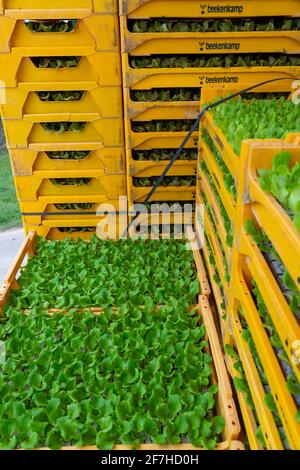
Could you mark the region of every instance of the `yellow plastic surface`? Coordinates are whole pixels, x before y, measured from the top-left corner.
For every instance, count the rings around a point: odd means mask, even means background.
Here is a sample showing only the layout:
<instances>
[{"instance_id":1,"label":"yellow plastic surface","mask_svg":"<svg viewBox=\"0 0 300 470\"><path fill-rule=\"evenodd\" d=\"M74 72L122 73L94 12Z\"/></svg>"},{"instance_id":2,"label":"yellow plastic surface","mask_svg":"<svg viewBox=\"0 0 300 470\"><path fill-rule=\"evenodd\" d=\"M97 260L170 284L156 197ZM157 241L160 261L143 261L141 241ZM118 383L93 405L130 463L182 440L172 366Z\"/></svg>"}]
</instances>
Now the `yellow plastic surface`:
<instances>
[{"instance_id":1,"label":"yellow plastic surface","mask_svg":"<svg viewBox=\"0 0 300 470\"><path fill-rule=\"evenodd\" d=\"M0 104L1 111L3 119L23 119L32 118L36 115L41 116L52 114L65 114L66 111L76 119L77 113L92 113L96 115L100 118L121 118L123 115L123 103L122 90L120 86L110 87L96 87L89 83L59 83L55 82L50 84L40 83L33 84L29 83L15 88L7 88L4 93L5 102ZM80 101L42 101L37 94L41 92L66 91L84 91L84 94Z\"/></svg>"},{"instance_id":2,"label":"yellow plastic surface","mask_svg":"<svg viewBox=\"0 0 300 470\"><path fill-rule=\"evenodd\" d=\"M296 66L292 67L252 67L248 68L244 67L220 68L166 68L148 68L134 69L129 66L129 56L126 52L122 54L124 87L130 87L133 89L141 89L180 87L191 87L195 88L204 86L217 87L223 86L230 88L236 86L259 83L274 78L290 77L294 79L300 76L300 67ZM286 85L279 83L273 85L274 90L282 90Z\"/></svg>"},{"instance_id":3,"label":"yellow plastic surface","mask_svg":"<svg viewBox=\"0 0 300 470\"><path fill-rule=\"evenodd\" d=\"M217 308L218 313L218 317L221 331L222 339L225 335L225 329L226 325L225 320L226 312L223 304L225 304L226 300L223 296L221 290L219 286L214 279L216 272L215 268L210 262L209 257L209 253L207 247L207 243L204 244L201 250L201 255L202 253L204 259L210 282L212 289L212 299L215 303Z\"/></svg>"},{"instance_id":4,"label":"yellow plastic surface","mask_svg":"<svg viewBox=\"0 0 300 470\"><path fill-rule=\"evenodd\" d=\"M232 221L234 221L236 212L236 202L232 195L228 191L224 183L224 177L222 172L215 158L205 142L201 138L201 147L199 150L199 159L205 162L208 169L216 187L219 195L225 208L228 215Z\"/></svg>"},{"instance_id":5,"label":"yellow plastic surface","mask_svg":"<svg viewBox=\"0 0 300 470\"><path fill-rule=\"evenodd\" d=\"M22 149L10 149L9 152L14 174L16 176L29 176L33 175L40 177L51 174L69 171L84 172L88 172L92 170L98 170L102 171L106 174L124 174L126 169L125 151L121 148L98 148L95 144L88 156L81 160L72 160L50 159L45 151ZM81 150L85 151L84 144Z\"/></svg>"},{"instance_id":6,"label":"yellow plastic surface","mask_svg":"<svg viewBox=\"0 0 300 470\"><path fill-rule=\"evenodd\" d=\"M48 83L57 83L60 89L61 83L78 82L84 83L89 82L91 86L122 86L120 54L115 52L94 52L93 48L89 47L68 47L63 50L57 51L53 48L42 48L35 48L35 54L26 55L26 50L17 49L17 53L12 53L0 54L0 61L1 79L6 87L16 87L25 83L28 84L44 83L45 89L47 89ZM33 63L30 57L40 57L43 56L71 56L82 57L77 67L56 69L46 68L37 68Z\"/></svg>"},{"instance_id":7,"label":"yellow plastic surface","mask_svg":"<svg viewBox=\"0 0 300 470\"><path fill-rule=\"evenodd\" d=\"M65 48L84 46L92 48L96 51L106 51L117 52L120 50L119 27L118 15L100 15L82 16L82 12L74 10L73 13L66 17L62 16L62 12L57 10L55 15L51 17L51 10L47 14L47 18L52 20L59 19L69 19L78 21L74 31L65 33L45 33L31 32L25 23L23 19L17 19L14 15L9 13L5 16L0 16L0 53L7 52L11 52L15 53L19 49L26 52L25 55L35 54L35 49L41 50L43 47L47 49L52 48L55 54L59 51L64 51ZM26 20L41 20L41 18L36 14L26 16Z\"/></svg>"},{"instance_id":8,"label":"yellow plastic surface","mask_svg":"<svg viewBox=\"0 0 300 470\"><path fill-rule=\"evenodd\" d=\"M179 143L179 147L189 132L143 132L139 133L132 130L131 120L125 120L125 127L126 145L127 149L144 150L150 150L154 148L159 148L163 149L168 148L176 148L176 143ZM198 144L198 134L199 133L195 132L190 139L186 147L189 148L197 148Z\"/></svg>"},{"instance_id":9,"label":"yellow plastic surface","mask_svg":"<svg viewBox=\"0 0 300 470\"><path fill-rule=\"evenodd\" d=\"M134 160L132 156L132 150L126 149L127 171L129 176L145 177L154 176L160 176L170 162L169 160L159 161L142 161ZM192 160L190 161L182 160L178 160L172 167L168 173L169 176L191 176L196 175L197 171L197 162ZM176 151L174 148L174 152Z\"/></svg>"},{"instance_id":10,"label":"yellow plastic surface","mask_svg":"<svg viewBox=\"0 0 300 470\"><path fill-rule=\"evenodd\" d=\"M207 0L201 3L197 0L119 0L120 15L129 15L130 18L150 18L155 17L160 18L164 17L175 18L200 18L198 17L207 18L234 17L279 16L283 15L283 7L282 0L241 0L235 3L231 0L222 3L218 0ZM285 0L284 5L284 16L295 15L299 15L299 4L297 0ZM234 7L228 10L227 6Z\"/></svg>"},{"instance_id":11,"label":"yellow plastic surface","mask_svg":"<svg viewBox=\"0 0 300 470\"><path fill-rule=\"evenodd\" d=\"M120 17L121 27L121 51L132 55L143 56L158 54L202 54L223 53L227 54L258 53L289 53L298 54L300 51L300 31L267 31L261 32L257 31L241 32L214 32L199 33L188 32L184 33L174 32L159 33L159 32L136 33L128 31L127 22L127 16Z\"/></svg>"},{"instance_id":12,"label":"yellow plastic surface","mask_svg":"<svg viewBox=\"0 0 300 470\"><path fill-rule=\"evenodd\" d=\"M205 234L210 243L214 256L217 266L221 281L224 289L225 295L228 295L228 283L225 278L225 268L224 257L221 249L220 244L216 236L214 227L212 225L206 210L203 206L204 216L204 224ZM199 192L198 191L196 199L197 204L204 206L204 203Z\"/></svg>"},{"instance_id":13,"label":"yellow plastic surface","mask_svg":"<svg viewBox=\"0 0 300 470\"><path fill-rule=\"evenodd\" d=\"M99 145L107 147L119 147L124 145L123 126L123 120L118 118L108 119L98 119L92 114L78 114L74 120L69 118L67 113L64 115L60 115L58 119L55 114L45 116L43 120L36 117L24 120L7 120L3 121L5 131L7 140L7 147L11 149L17 148L21 148L33 150L42 145L48 145L48 150L59 150L58 146L61 144L75 143L82 147L86 144ZM68 131L61 133L51 133L43 129L41 122L61 122L86 122L85 128L79 132L74 132Z\"/></svg>"},{"instance_id":14,"label":"yellow plastic surface","mask_svg":"<svg viewBox=\"0 0 300 470\"><path fill-rule=\"evenodd\" d=\"M260 426L260 422L255 416L255 410L251 409L246 400L246 394L236 389L236 394L239 404L239 406L250 449L253 450L263 450L262 446L257 438L258 426ZM234 367L234 359L228 356L226 358L227 368L232 378L240 379L241 377L238 371ZM256 388L263 394L256 398L256 402L263 406L261 414L265 414L265 404L261 400L264 396L264 391L259 381L257 381ZM253 362L251 352L249 355L248 347L242 349L242 355L249 359L251 366L253 366L254 375L256 378L257 376L256 366ZM227 337L227 344L230 344L236 350L238 349L232 337ZM270 428L270 424L268 422L264 424L264 428ZM271 416L270 420L271 426L273 422L273 419ZM283 449L281 444L279 441L280 449ZM267 441L269 444L269 439L267 435ZM251 377L253 376L252 372ZM277 430L275 430L276 434Z\"/></svg>"},{"instance_id":15,"label":"yellow plastic surface","mask_svg":"<svg viewBox=\"0 0 300 470\"><path fill-rule=\"evenodd\" d=\"M53 13L54 12L62 17L74 14L74 11L83 10L83 14L88 14L95 13L99 14L104 13L118 13L118 0L64 0L63 5L61 0L51 0L51 5L44 2L44 0L26 0L26 6L22 5L23 9L20 9L20 0L0 0L0 14L13 15L17 18L27 18L28 15L35 14L39 18L49 18L49 12L51 12L51 18Z\"/></svg>"},{"instance_id":16,"label":"yellow plastic surface","mask_svg":"<svg viewBox=\"0 0 300 470\"><path fill-rule=\"evenodd\" d=\"M191 201L195 200L196 188L195 186L191 187L181 186L170 186L166 187L159 187L155 192L150 201ZM133 184L133 178L129 176L127 178L127 183L129 199L135 202L143 202L150 191L152 187L135 187Z\"/></svg>"},{"instance_id":17,"label":"yellow plastic surface","mask_svg":"<svg viewBox=\"0 0 300 470\"><path fill-rule=\"evenodd\" d=\"M138 102L133 100L130 95L132 89L128 88L123 88L124 98L124 115L126 119L146 120L155 119L197 119L199 111L199 102L191 101L179 101L175 102L161 101Z\"/></svg>"},{"instance_id":18,"label":"yellow plastic surface","mask_svg":"<svg viewBox=\"0 0 300 470\"><path fill-rule=\"evenodd\" d=\"M126 177L122 175L105 175L102 170L83 171L72 171L60 172L59 178L92 178L91 183L84 185L61 185L57 186L52 183L49 178L50 171L47 179L40 176L21 176L15 177L16 188L19 201L26 202L37 201L58 203L62 202L62 197L67 196L73 203L73 196L87 196L90 203L94 196L105 196L106 199L116 199L120 196L126 196ZM57 178L57 172L53 171L52 178Z\"/></svg>"},{"instance_id":19,"label":"yellow plastic surface","mask_svg":"<svg viewBox=\"0 0 300 470\"><path fill-rule=\"evenodd\" d=\"M249 151L249 156L247 172L248 175L247 186L253 214L260 226L264 229L296 284L300 289L300 236L295 227L291 219L280 205L272 196L261 189L258 179L258 169L271 169L274 156L283 150L291 152L293 163L300 162L300 147L299 134L297 139L297 134L293 143L292 139L292 135L284 142L276 144L272 142L267 142L264 144L251 144ZM245 143L245 152L247 152L247 148ZM286 142L291 139L291 143Z\"/></svg>"},{"instance_id":20,"label":"yellow plastic surface","mask_svg":"<svg viewBox=\"0 0 300 470\"><path fill-rule=\"evenodd\" d=\"M211 213L218 231L218 234L222 243L223 249L226 255L228 263L232 262L231 261L231 248L227 245L226 240L226 232L223 220L221 213L220 207L214 193L206 176L200 168L198 168L198 178L199 188L205 195L208 203L210 207Z\"/></svg>"},{"instance_id":21,"label":"yellow plastic surface","mask_svg":"<svg viewBox=\"0 0 300 470\"><path fill-rule=\"evenodd\" d=\"M231 313L229 327L236 321L238 305L241 306L250 331L262 364L272 393L276 401L277 408L289 442L292 449L300 449L300 424L296 422L295 416L297 409L296 405L292 396L287 389L286 380L269 339L267 332L263 325L261 317L252 298L250 291L247 285L244 273L247 265L251 269L245 258L241 256L237 253L233 262L233 266L231 278L229 309ZM265 301L268 297L274 297L274 292L260 289ZM239 353L241 354L246 351L245 342ZM254 372L253 368L249 366L249 374ZM249 358L245 361L245 367L249 365ZM255 276L254 280L259 280ZM237 337L233 336L236 341ZM267 289L266 282L265 289Z\"/></svg>"},{"instance_id":22,"label":"yellow plastic surface","mask_svg":"<svg viewBox=\"0 0 300 470\"><path fill-rule=\"evenodd\" d=\"M63 223L60 219L52 222L47 221L40 225L27 225L24 227L26 234L33 230L36 231L37 235L47 239L48 240L62 240L66 238L78 239L79 238L83 240L90 240L92 236L97 235L97 225L102 224L110 232L102 238L113 239L118 239L123 234L127 224L127 220L123 219L122 223L119 227L118 220L115 225L113 216L111 219L107 216L102 218L79 219L75 221L65 220ZM68 233L60 231L59 229L64 227L78 227L80 230L83 227L88 227L93 229L93 231L81 231Z\"/></svg>"}]
</instances>

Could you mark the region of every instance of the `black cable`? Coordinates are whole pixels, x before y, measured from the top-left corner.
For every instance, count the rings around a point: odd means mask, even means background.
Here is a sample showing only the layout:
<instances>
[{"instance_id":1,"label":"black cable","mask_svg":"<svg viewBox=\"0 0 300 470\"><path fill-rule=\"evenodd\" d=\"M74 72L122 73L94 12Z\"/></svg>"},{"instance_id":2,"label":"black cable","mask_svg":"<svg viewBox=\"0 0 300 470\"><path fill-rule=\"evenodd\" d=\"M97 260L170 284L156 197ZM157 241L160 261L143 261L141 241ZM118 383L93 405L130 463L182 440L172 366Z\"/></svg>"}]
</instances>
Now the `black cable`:
<instances>
[{"instance_id":1,"label":"black cable","mask_svg":"<svg viewBox=\"0 0 300 470\"><path fill-rule=\"evenodd\" d=\"M166 168L157 180L151 190L142 204L147 204L161 183L181 154L192 135L198 127L203 116L210 110L230 100L261 86L271 83L284 80L297 80L297 77L285 77L283 78L279 78L267 80L251 86L209 105L205 106L199 114L197 119L180 146L176 151ZM80 211L78 212L24 212L20 214L24 217L29 216L41 216L74 215L97 215L98 212L86 212ZM138 210L135 215L128 225L124 233L122 238L126 238L131 226L139 216L142 213ZM105 214L98 214L99 215L106 215L107 211ZM223 92L227 92L225 88Z\"/></svg>"},{"instance_id":2,"label":"black cable","mask_svg":"<svg viewBox=\"0 0 300 470\"><path fill-rule=\"evenodd\" d=\"M183 150L193 134L199 125L201 120L206 113L210 110L226 102L252 90L261 86L274 82L284 80L296 80L296 77L285 77L283 78L279 78L267 80L251 86L217 101L216 102L206 106L203 109L199 114L197 119L193 125L191 129L180 146L177 150L167 166L161 175L156 181L154 185L151 190L142 204L144 205L147 204L171 168L178 159ZM122 238L126 238L131 227L137 218L142 214L138 210L133 218L129 223L122 237ZM223 90L226 92L226 89Z\"/></svg>"}]
</instances>

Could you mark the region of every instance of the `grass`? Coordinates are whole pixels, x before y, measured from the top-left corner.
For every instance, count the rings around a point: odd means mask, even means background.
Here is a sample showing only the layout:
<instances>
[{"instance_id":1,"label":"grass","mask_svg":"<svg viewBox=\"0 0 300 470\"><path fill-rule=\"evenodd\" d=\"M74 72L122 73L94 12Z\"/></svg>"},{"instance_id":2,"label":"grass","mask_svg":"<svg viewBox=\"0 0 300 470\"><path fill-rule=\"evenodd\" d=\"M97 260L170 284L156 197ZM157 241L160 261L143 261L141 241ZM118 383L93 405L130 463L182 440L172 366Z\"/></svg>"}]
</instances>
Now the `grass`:
<instances>
[{"instance_id":1,"label":"grass","mask_svg":"<svg viewBox=\"0 0 300 470\"><path fill-rule=\"evenodd\" d=\"M22 223L18 202L17 201L10 163L8 155L6 151L1 151L0 154L0 231L3 230L16 227L21 225Z\"/></svg>"}]
</instances>

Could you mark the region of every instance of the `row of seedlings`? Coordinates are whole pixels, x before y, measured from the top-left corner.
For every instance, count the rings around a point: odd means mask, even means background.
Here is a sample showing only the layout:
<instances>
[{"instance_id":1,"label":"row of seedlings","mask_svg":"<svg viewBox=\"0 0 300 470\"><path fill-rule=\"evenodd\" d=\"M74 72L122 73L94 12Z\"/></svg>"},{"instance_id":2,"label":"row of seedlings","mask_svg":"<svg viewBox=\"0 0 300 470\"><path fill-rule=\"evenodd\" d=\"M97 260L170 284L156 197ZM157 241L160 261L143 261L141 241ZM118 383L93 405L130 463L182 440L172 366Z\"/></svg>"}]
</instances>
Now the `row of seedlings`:
<instances>
[{"instance_id":1,"label":"row of seedlings","mask_svg":"<svg viewBox=\"0 0 300 470\"><path fill-rule=\"evenodd\" d=\"M0 429L0 449L34 448L125 450L136 449L151 450L243 450L243 445L239 442L240 426L230 384L215 325L206 296L200 295L202 288L192 249L187 249L187 240L132 240L110 241L92 237L89 243L83 240L48 241L37 237L36 232L30 232L8 277L0 294L1 319L0 338L7 346L8 360L1 366L1 392L5 400ZM28 254L29 261L19 277L19 269Z\"/></svg>"}]
</instances>

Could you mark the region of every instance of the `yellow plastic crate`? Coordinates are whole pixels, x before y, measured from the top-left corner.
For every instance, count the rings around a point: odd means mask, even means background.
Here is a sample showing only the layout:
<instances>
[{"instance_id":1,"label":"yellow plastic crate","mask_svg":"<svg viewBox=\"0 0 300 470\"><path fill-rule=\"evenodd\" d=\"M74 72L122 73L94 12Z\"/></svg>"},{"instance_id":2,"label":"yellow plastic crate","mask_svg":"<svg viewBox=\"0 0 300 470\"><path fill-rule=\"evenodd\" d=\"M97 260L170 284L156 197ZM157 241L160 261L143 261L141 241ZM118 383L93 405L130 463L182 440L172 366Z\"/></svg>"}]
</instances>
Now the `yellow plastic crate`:
<instances>
[{"instance_id":1,"label":"yellow plastic crate","mask_svg":"<svg viewBox=\"0 0 300 470\"><path fill-rule=\"evenodd\" d=\"M210 299L216 306L221 333L223 340L225 336L226 326L226 306L227 300L225 294L221 289L220 285L216 282L216 276L220 276L218 275L216 267L211 263L210 258L210 253L208 247L208 240L206 239L199 253L201 253L204 260L210 283L212 292L212 295Z\"/></svg>"},{"instance_id":2,"label":"yellow plastic crate","mask_svg":"<svg viewBox=\"0 0 300 470\"><path fill-rule=\"evenodd\" d=\"M224 162L236 181L240 180L240 156L235 153L221 129L216 126L211 112L207 112L203 117L201 121L201 129L205 129L212 139ZM214 88L206 87L202 89L201 98L201 104L202 108L206 104L216 101L228 95L236 93L242 89L242 87L231 87L230 90L224 90L224 88ZM260 92L276 92L280 91L285 92L291 92L292 80L284 80L281 82L281 90L277 89L276 83L271 83L266 86L260 87L250 92L251 95ZM209 150L204 142L203 145L209 155Z\"/></svg>"},{"instance_id":3,"label":"yellow plastic crate","mask_svg":"<svg viewBox=\"0 0 300 470\"><path fill-rule=\"evenodd\" d=\"M25 19L31 10L35 14L40 18L46 17L49 12L56 11L58 10L62 17L74 13L74 11L85 10L87 14L96 13L96 14L109 13L118 13L118 0L64 0L63 5L61 0L52 0L50 5L43 0L26 0L26 6L24 5L21 10L19 0L0 0L0 14L9 15L17 14L18 15L23 14Z\"/></svg>"},{"instance_id":4,"label":"yellow plastic crate","mask_svg":"<svg viewBox=\"0 0 300 470\"><path fill-rule=\"evenodd\" d=\"M234 257L231 278L229 307L230 316L228 320L228 331L234 329L233 325L239 317L239 313L238 309L241 307L250 332L269 384L271 392L274 397L281 420L291 449L300 449L300 424L296 420L297 405L287 387L287 380L283 372L278 358L271 344L267 329L263 325L262 313L258 311L257 307L252 297L249 286L249 278L256 281L269 313L272 319L275 323L279 321L286 323L291 319L282 315L285 315L278 303L278 288L271 282L270 275L262 275L262 271L266 272L262 262L259 267L263 270L258 272L258 270L250 256L242 249L243 256L237 252ZM254 371L250 368L248 358L245 363L249 369L249 374ZM243 348L245 349L245 342L238 352L242 353ZM291 363L291 367L295 370L297 366ZM283 348L287 346L283 343ZM272 286L270 290L270 282ZM275 328L279 334L281 333Z\"/></svg>"},{"instance_id":5,"label":"yellow plastic crate","mask_svg":"<svg viewBox=\"0 0 300 470\"><path fill-rule=\"evenodd\" d=\"M300 326L285 297L270 267L252 236L247 234L245 225L248 220L252 220L259 230L263 230L272 244L284 266L299 288L300 256L300 237L292 221L273 197L262 190L257 179L257 168L271 168L274 156L284 149L290 151L294 158L293 162L300 161L300 151L299 140L296 138L296 144L274 144L266 142L265 144L243 144L248 146L248 155L247 164L241 184L240 193L240 199L238 205L237 221L235 238L238 239L238 253L234 253L235 263L240 263L239 257L244 256L247 267L261 292L277 332L298 379L300 382L300 371L294 360L295 347L300 336ZM245 206L243 197L247 193L249 197L249 203Z\"/></svg>"},{"instance_id":6,"label":"yellow plastic crate","mask_svg":"<svg viewBox=\"0 0 300 470\"><path fill-rule=\"evenodd\" d=\"M115 52L94 52L93 48L89 47L68 47L61 51L55 52L55 48L42 48L34 54L27 56L18 49L16 53L12 53L0 54L0 59L1 79L5 86L13 88L25 83L35 84L43 82L47 89L47 83L71 83L80 82L82 85L88 82L90 86L122 86L120 54ZM57 57L61 56L66 57L81 57L80 61L77 66L70 68L62 68L58 69L46 68L39 68L35 66L31 59L35 57L47 57L45 56Z\"/></svg>"},{"instance_id":7,"label":"yellow plastic crate","mask_svg":"<svg viewBox=\"0 0 300 470\"><path fill-rule=\"evenodd\" d=\"M266 395L266 391L263 385L254 359L249 347L242 337L242 327L238 318L233 324L234 340L232 335L226 338L227 343L235 350L239 357L245 375L243 379L247 386L253 403L251 407L246 399L246 392L242 392L240 389L236 389L236 393L239 404L248 441L251 450L264 450L257 436L258 430L260 428L264 438L266 450L282 450L284 449L280 435L272 413L267 407L264 400ZM226 356L227 367L233 379L241 380L241 375L234 366L235 362L232 357Z\"/></svg>"},{"instance_id":8,"label":"yellow plastic crate","mask_svg":"<svg viewBox=\"0 0 300 470\"><path fill-rule=\"evenodd\" d=\"M77 143L79 147L89 144L95 145L96 144L108 147L120 147L124 145L123 126L123 120L118 118L108 119L98 119L93 115L78 114L76 120L73 121L69 119L67 114L63 115L59 115L58 119L56 115L48 115L42 120L37 117L25 120L6 120L2 122L5 130L7 141L7 147L11 149L17 148L21 148L33 150L44 144L49 144L48 150L59 150L58 144ZM61 122L81 122L86 124L82 131L78 132L67 131L62 133L51 133L47 131L42 127L42 123Z\"/></svg>"},{"instance_id":9,"label":"yellow plastic crate","mask_svg":"<svg viewBox=\"0 0 300 470\"><path fill-rule=\"evenodd\" d=\"M50 48L56 52L60 50L62 51L66 48L84 46L92 48L96 51L111 51L116 52L120 50L119 26L118 16L114 15L106 15L94 14L88 16L82 12L74 10L72 16L63 17L61 11L56 10L51 17L51 10L46 12L44 15L45 20L77 20L77 23L73 31L64 33L46 32L41 33L30 31L25 21L29 21L44 20L38 15L38 11L34 13L29 13L25 20L23 19L24 15L24 10L20 10L20 17L15 13L8 12L5 16L0 16L0 53L20 51L24 55L34 54L36 49L40 51L44 48L48 49Z\"/></svg>"},{"instance_id":10,"label":"yellow plastic crate","mask_svg":"<svg viewBox=\"0 0 300 470\"><path fill-rule=\"evenodd\" d=\"M200 167L198 167L198 180L197 191L202 191L205 195L210 208L214 223L217 229L218 235L222 244L222 248L226 256L228 264L232 263L231 262L232 251L226 242L227 232L226 234L225 226L222 215L221 209L214 192L207 177ZM232 225L233 228L233 222Z\"/></svg>"},{"instance_id":11,"label":"yellow plastic crate","mask_svg":"<svg viewBox=\"0 0 300 470\"><path fill-rule=\"evenodd\" d=\"M47 239L48 240L62 240L66 238L77 239L90 240L92 236L96 235L100 238L109 239L118 239L124 231L127 225L127 220L123 219L120 223L118 217L110 216L104 216L101 218L94 218L72 221L68 220L64 221L59 220L50 222L45 222L41 225L25 225L24 228L27 234L33 230L36 231L37 235ZM74 230L72 232L68 231L65 231L66 228Z\"/></svg>"},{"instance_id":12,"label":"yellow plastic crate","mask_svg":"<svg viewBox=\"0 0 300 470\"><path fill-rule=\"evenodd\" d=\"M204 224L201 228L197 224L197 233L200 234L203 229L212 249L218 270L219 275L224 289L225 299L228 298L229 282L229 273L227 272L226 257L222 250L223 247L218 238L217 232L210 219L208 214L203 200L201 194L197 191L196 201L197 205L201 205L203 209L204 220ZM228 271L229 271L229 266L228 267Z\"/></svg>"},{"instance_id":13,"label":"yellow plastic crate","mask_svg":"<svg viewBox=\"0 0 300 470\"><path fill-rule=\"evenodd\" d=\"M67 171L88 172L92 170L100 170L107 174L125 174L126 168L126 164L125 151L121 148L104 148L94 145L88 147L87 151L83 145L81 151L89 152L86 157L80 159L54 159L49 156L45 150L13 149L9 150L14 176L30 176L32 175L42 176L49 172L53 174Z\"/></svg>"},{"instance_id":14,"label":"yellow plastic crate","mask_svg":"<svg viewBox=\"0 0 300 470\"><path fill-rule=\"evenodd\" d=\"M208 146L201 137L200 137L201 142L201 146L199 150L199 160L204 161L210 173L210 175L213 180L223 204L230 219L234 221L236 213L236 200L230 192L226 189L224 182L224 176L216 160ZM200 129L200 136L201 136L201 127Z\"/></svg>"},{"instance_id":15,"label":"yellow plastic crate","mask_svg":"<svg viewBox=\"0 0 300 470\"><path fill-rule=\"evenodd\" d=\"M70 185L57 185L50 181L49 173L47 172L48 177L44 178L41 176L15 176L15 182L18 198L21 202L40 201L47 202L50 200L54 203L60 203L64 196L68 196L72 200L73 196L87 196L89 203L94 196L105 196L106 199L117 199L121 196L126 196L126 177L123 175L105 175L103 171L97 170L84 172L76 171L60 172L60 178L85 178L89 180L86 184ZM57 179L57 172L53 172L51 179Z\"/></svg>"},{"instance_id":16,"label":"yellow plastic crate","mask_svg":"<svg viewBox=\"0 0 300 470\"><path fill-rule=\"evenodd\" d=\"M162 174L169 162L169 160L159 161L142 161L134 160L132 154L132 150L126 149L127 161L127 171L130 176L146 177L151 176L159 176ZM192 160L190 161L182 160L178 160L172 167L168 173L169 176L177 175L180 176L196 175L197 171L197 162ZM174 153L177 151L174 149Z\"/></svg>"},{"instance_id":17,"label":"yellow plastic crate","mask_svg":"<svg viewBox=\"0 0 300 470\"><path fill-rule=\"evenodd\" d=\"M123 216L127 214L127 202L120 202L119 199L113 200L106 199L106 196L91 196L89 202L80 202L79 204L80 197L68 198L70 200L75 200L75 202L69 203L62 202L53 204L42 201L30 202L20 202L20 209L23 220L24 226L29 225L36 225L38 226L49 223L56 223L64 222L72 223L79 220L81 224L84 220L97 219L102 220L106 210L111 213L116 212L117 215L121 211Z\"/></svg>"},{"instance_id":18,"label":"yellow plastic crate","mask_svg":"<svg viewBox=\"0 0 300 470\"><path fill-rule=\"evenodd\" d=\"M132 130L132 121L128 120L125 120L125 125L126 147L129 149L134 149L138 150L142 149L146 150L150 150L154 148L174 148L177 142L180 146L189 132L143 132L139 133ZM188 143L187 148L197 148L198 144L198 134L196 131L191 137Z\"/></svg>"},{"instance_id":19,"label":"yellow plastic crate","mask_svg":"<svg viewBox=\"0 0 300 470\"><path fill-rule=\"evenodd\" d=\"M131 18L161 18L165 17L174 18L197 18L201 17L206 18L250 17L269 16L299 16L299 4L297 0L285 0L284 5L284 13L283 10L283 5L281 0L267 0L263 2L260 0L241 0L236 4L232 4L230 0L223 4L216 0L207 0L201 4L196 0L186 0L182 1L178 0L119 0L120 15L127 15Z\"/></svg>"},{"instance_id":20,"label":"yellow plastic crate","mask_svg":"<svg viewBox=\"0 0 300 470\"><path fill-rule=\"evenodd\" d=\"M222 86L231 88L235 86L245 85L258 83L271 79L288 77L296 80L300 75L300 67L296 66L292 67L254 67L246 68L242 67L222 68L167 68L144 68L136 69L131 67L129 63L129 54L123 52L122 56L123 68L123 77L124 87L128 87L134 89L169 88L184 87L190 87L194 88L207 86L214 87L218 87ZM283 91L284 86L280 82L274 84L273 91Z\"/></svg>"},{"instance_id":21,"label":"yellow plastic crate","mask_svg":"<svg viewBox=\"0 0 300 470\"><path fill-rule=\"evenodd\" d=\"M122 52L129 53L133 56L144 56L158 54L185 54L240 53L291 53L298 54L300 51L300 31L268 31L261 32L257 31L243 32L213 32L197 33L189 32L185 33L171 32L161 33L157 32L136 33L129 31L127 23L129 17L124 16L120 17L121 27L121 48Z\"/></svg>"},{"instance_id":22,"label":"yellow plastic crate","mask_svg":"<svg viewBox=\"0 0 300 470\"><path fill-rule=\"evenodd\" d=\"M258 179L258 169L271 169L274 156L284 149L291 153L293 163L300 162L300 134L296 134L294 138L290 135L285 142L278 143L270 142L251 144L249 151L249 157L247 167L247 188L251 210L260 227L266 232L283 262L295 282L299 287L300 263L300 237L292 221L285 211L275 199L270 194L266 194L261 188Z\"/></svg>"},{"instance_id":23,"label":"yellow plastic crate","mask_svg":"<svg viewBox=\"0 0 300 470\"><path fill-rule=\"evenodd\" d=\"M15 88L7 88L2 92L4 100L0 105L2 117L4 119L20 119L33 118L33 116L44 116L50 114L61 114L65 115L67 110L70 116L74 117L79 113L92 113L96 115L100 118L121 118L123 115L123 103L122 90L120 86L110 87L96 87L92 84L86 82L82 84L76 83L39 83L33 84L29 83ZM79 101L45 101L40 99L39 93L46 94L50 92L69 92L74 91L84 93Z\"/></svg>"},{"instance_id":24,"label":"yellow plastic crate","mask_svg":"<svg viewBox=\"0 0 300 470\"><path fill-rule=\"evenodd\" d=\"M159 187L155 192L150 202L157 201L163 202L172 201L191 201L195 200L196 187L187 187L169 186L167 187ZM133 177L128 176L127 179L128 193L129 199L137 203L142 203L150 191L152 187L138 187L134 186L133 181Z\"/></svg>"},{"instance_id":25,"label":"yellow plastic crate","mask_svg":"<svg viewBox=\"0 0 300 470\"><path fill-rule=\"evenodd\" d=\"M160 101L154 101L142 102L134 101L131 96L131 88L123 88L124 98L124 115L126 119L136 119L140 118L141 120L162 119L195 119L196 121L199 111L199 101L194 101L189 102L187 101L182 102Z\"/></svg>"}]
</instances>

